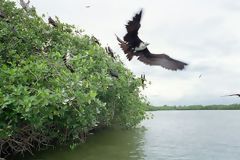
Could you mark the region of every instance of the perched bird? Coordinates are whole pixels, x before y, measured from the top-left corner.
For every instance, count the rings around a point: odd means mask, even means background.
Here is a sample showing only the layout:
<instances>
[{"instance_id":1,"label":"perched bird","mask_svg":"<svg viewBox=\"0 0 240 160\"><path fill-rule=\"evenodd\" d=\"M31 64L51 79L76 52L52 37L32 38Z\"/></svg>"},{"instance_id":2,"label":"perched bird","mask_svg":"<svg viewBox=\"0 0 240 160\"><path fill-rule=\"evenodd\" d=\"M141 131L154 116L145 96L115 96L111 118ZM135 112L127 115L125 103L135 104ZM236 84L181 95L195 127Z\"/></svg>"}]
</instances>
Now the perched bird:
<instances>
[{"instance_id":1,"label":"perched bird","mask_svg":"<svg viewBox=\"0 0 240 160\"><path fill-rule=\"evenodd\" d=\"M114 59L115 59L115 57L112 49L108 46L106 47L105 48L106 52Z\"/></svg>"},{"instance_id":2,"label":"perched bird","mask_svg":"<svg viewBox=\"0 0 240 160\"><path fill-rule=\"evenodd\" d=\"M173 59L167 55L165 54L153 54L149 51L147 47L150 43L144 42L138 37L138 31L141 25L140 22L142 14L142 10L140 10L140 12L135 15L132 20L128 22L126 26L127 32L127 34L123 37L124 41L122 40L116 35L118 41L120 46L124 52L126 54L129 61L134 57L132 56L137 56L139 61L140 61L148 65L159 65L167 69L174 70L182 70L187 64L183 62Z\"/></svg>"},{"instance_id":3,"label":"perched bird","mask_svg":"<svg viewBox=\"0 0 240 160\"><path fill-rule=\"evenodd\" d=\"M52 26L57 27L57 22L52 19L50 16L48 19L49 24L54 25Z\"/></svg>"},{"instance_id":4,"label":"perched bird","mask_svg":"<svg viewBox=\"0 0 240 160\"><path fill-rule=\"evenodd\" d=\"M145 74L142 74L141 76L142 86L144 90L144 82L146 81Z\"/></svg>"},{"instance_id":5,"label":"perched bird","mask_svg":"<svg viewBox=\"0 0 240 160\"><path fill-rule=\"evenodd\" d=\"M141 77L142 84L144 84L145 80L146 82L145 74L142 74Z\"/></svg>"},{"instance_id":6,"label":"perched bird","mask_svg":"<svg viewBox=\"0 0 240 160\"><path fill-rule=\"evenodd\" d=\"M0 9L0 18L6 18L6 16Z\"/></svg>"},{"instance_id":7,"label":"perched bird","mask_svg":"<svg viewBox=\"0 0 240 160\"><path fill-rule=\"evenodd\" d=\"M28 0L28 2L23 1L25 0L20 0L20 4L25 11L28 11L30 7L29 8L30 0Z\"/></svg>"},{"instance_id":8,"label":"perched bird","mask_svg":"<svg viewBox=\"0 0 240 160\"><path fill-rule=\"evenodd\" d=\"M202 76L202 74L200 74L198 78L201 78Z\"/></svg>"},{"instance_id":9,"label":"perched bird","mask_svg":"<svg viewBox=\"0 0 240 160\"><path fill-rule=\"evenodd\" d=\"M118 72L111 70L110 69L110 74L112 77L119 78L119 76Z\"/></svg>"},{"instance_id":10,"label":"perched bird","mask_svg":"<svg viewBox=\"0 0 240 160\"><path fill-rule=\"evenodd\" d=\"M63 57L63 59L65 66L72 72L70 73L74 73L75 72L73 68L69 63L69 62L72 57L72 56L68 51Z\"/></svg>"},{"instance_id":11,"label":"perched bird","mask_svg":"<svg viewBox=\"0 0 240 160\"><path fill-rule=\"evenodd\" d=\"M93 37L92 35L91 40L99 45L100 45L100 43L98 39L94 36Z\"/></svg>"},{"instance_id":12,"label":"perched bird","mask_svg":"<svg viewBox=\"0 0 240 160\"><path fill-rule=\"evenodd\" d=\"M227 96L236 96L240 97L240 94L233 94L229 95L224 95Z\"/></svg>"}]
</instances>

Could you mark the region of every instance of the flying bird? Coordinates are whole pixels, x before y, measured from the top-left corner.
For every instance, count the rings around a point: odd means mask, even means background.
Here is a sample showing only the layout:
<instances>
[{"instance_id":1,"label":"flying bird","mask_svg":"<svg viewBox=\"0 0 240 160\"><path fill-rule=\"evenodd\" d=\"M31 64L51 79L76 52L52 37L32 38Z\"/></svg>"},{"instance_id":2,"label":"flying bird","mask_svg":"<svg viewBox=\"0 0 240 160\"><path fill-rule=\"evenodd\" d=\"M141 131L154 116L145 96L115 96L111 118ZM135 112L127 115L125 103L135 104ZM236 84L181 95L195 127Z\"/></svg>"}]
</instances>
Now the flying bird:
<instances>
[{"instance_id":1,"label":"flying bird","mask_svg":"<svg viewBox=\"0 0 240 160\"><path fill-rule=\"evenodd\" d=\"M88 5L84 7L89 8L92 6Z\"/></svg>"},{"instance_id":2,"label":"flying bird","mask_svg":"<svg viewBox=\"0 0 240 160\"><path fill-rule=\"evenodd\" d=\"M138 37L138 31L141 26L140 22L141 20L143 10L139 10L141 11L135 15L132 20L131 20L125 25L127 30L127 34L123 37L124 41L122 40L116 35L118 41L120 46L124 52L126 54L129 61L134 57L132 56L137 56L139 61L140 61L148 65L159 65L166 69L175 70L182 70L187 64L183 62L174 59L165 54L153 54L149 51L147 47L150 43L144 42Z\"/></svg>"},{"instance_id":3,"label":"flying bird","mask_svg":"<svg viewBox=\"0 0 240 160\"><path fill-rule=\"evenodd\" d=\"M57 27L57 22L50 17L48 19L49 24L54 25L52 26Z\"/></svg>"},{"instance_id":4,"label":"flying bird","mask_svg":"<svg viewBox=\"0 0 240 160\"><path fill-rule=\"evenodd\" d=\"M233 94L229 95L224 95L227 96L236 96L240 97L240 94Z\"/></svg>"},{"instance_id":5,"label":"flying bird","mask_svg":"<svg viewBox=\"0 0 240 160\"><path fill-rule=\"evenodd\" d=\"M28 0L28 2L23 1L25 0L20 0L20 4L25 11L28 11L30 7L29 8L30 0Z\"/></svg>"},{"instance_id":6,"label":"flying bird","mask_svg":"<svg viewBox=\"0 0 240 160\"><path fill-rule=\"evenodd\" d=\"M112 49L108 46L106 47L105 48L106 52L114 59L115 59L115 57Z\"/></svg>"},{"instance_id":7,"label":"flying bird","mask_svg":"<svg viewBox=\"0 0 240 160\"><path fill-rule=\"evenodd\" d=\"M71 73L74 73L75 72L73 68L69 63L69 62L72 57L72 56L68 51L63 57L63 59L65 66L69 69Z\"/></svg>"}]
</instances>

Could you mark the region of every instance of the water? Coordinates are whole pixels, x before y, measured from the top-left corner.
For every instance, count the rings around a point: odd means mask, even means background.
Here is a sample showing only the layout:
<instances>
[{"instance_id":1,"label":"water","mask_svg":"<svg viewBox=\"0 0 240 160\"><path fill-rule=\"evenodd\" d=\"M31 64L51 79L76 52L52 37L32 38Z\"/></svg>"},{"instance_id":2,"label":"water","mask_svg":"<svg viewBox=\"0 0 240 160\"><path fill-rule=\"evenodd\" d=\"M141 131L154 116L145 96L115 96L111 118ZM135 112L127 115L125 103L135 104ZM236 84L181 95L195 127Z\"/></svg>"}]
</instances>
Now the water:
<instances>
[{"instance_id":1,"label":"water","mask_svg":"<svg viewBox=\"0 0 240 160\"><path fill-rule=\"evenodd\" d=\"M143 122L139 128L131 130L118 130L110 129L101 131L96 134L89 137L87 142L73 151L61 150L50 151L41 153L34 158L25 158L25 160L142 160L221 160L235 160L240 159L240 111L162 111L158 112L152 112L154 118Z\"/></svg>"}]
</instances>

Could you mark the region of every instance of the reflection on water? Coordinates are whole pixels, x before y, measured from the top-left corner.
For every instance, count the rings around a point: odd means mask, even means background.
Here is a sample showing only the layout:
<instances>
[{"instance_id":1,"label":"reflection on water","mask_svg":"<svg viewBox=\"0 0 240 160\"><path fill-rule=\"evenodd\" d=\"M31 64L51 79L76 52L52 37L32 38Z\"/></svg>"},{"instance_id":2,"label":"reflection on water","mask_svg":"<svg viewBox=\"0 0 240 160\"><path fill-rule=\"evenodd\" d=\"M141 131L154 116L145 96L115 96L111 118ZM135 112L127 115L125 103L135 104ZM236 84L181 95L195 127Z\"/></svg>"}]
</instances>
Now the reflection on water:
<instances>
[{"instance_id":1,"label":"reflection on water","mask_svg":"<svg viewBox=\"0 0 240 160\"><path fill-rule=\"evenodd\" d=\"M38 158L26 158L23 160L139 160L143 159L148 160L224 160L236 160L240 158L240 111L162 111L158 112L152 112L155 118L144 121L139 128L130 130L122 130L110 129L98 132L97 134L90 136L85 144L72 151L60 150L44 152L36 156Z\"/></svg>"},{"instance_id":2,"label":"reflection on water","mask_svg":"<svg viewBox=\"0 0 240 160\"><path fill-rule=\"evenodd\" d=\"M139 127L139 128L127 130L113 129L109 129L103 130L98 132L94 135L89 136L87 142L72 151L68 150L69 151L59 150L47 152L44 152L35 158L31 157L29 158L25 158L25 160L81 160L135 160L139 160L144 159L143 151L144 141L144 134L145 130L144 127Z\"/></svg>"}]
</instances>

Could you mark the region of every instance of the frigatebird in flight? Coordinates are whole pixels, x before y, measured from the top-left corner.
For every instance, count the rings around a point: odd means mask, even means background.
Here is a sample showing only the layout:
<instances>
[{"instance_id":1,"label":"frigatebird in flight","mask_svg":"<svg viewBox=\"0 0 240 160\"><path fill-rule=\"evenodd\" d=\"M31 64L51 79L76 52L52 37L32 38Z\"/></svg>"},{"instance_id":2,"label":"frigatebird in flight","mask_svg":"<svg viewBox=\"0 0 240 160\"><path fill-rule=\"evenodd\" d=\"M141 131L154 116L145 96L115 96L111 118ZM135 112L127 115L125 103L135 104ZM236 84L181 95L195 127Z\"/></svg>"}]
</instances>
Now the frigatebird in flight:
<instances>
[{"instance_id":1,"label":"frigatebird in flight","mask_svg":"<svg viewBox=\"0 0 240 160\"><path fill-rule=\"evenodd\" d=\"M224 95L227 96L236 96L240 97L240 94L233 94L229 95Z\"/></svg>"},{"instance_id":2,"label":"frigatebird in flight","mask_svg":"<svg viewBox=\"0 0 240 160\"><path fill-rule=\"evenodd\" d=\"M147 47L150 43L143 42L138 36L138 31L141 26L140 22L141 20L143 10L139 10L141 11L135 15L132 20L131 20L125 25L127 30L127 34L123 37L124 41L122 40L116 35L120 46L124 52L126 54L129 61L134 57L132 56L137 56L139 61L140 61L148 65L159 65L167 69L174 70L182 70L187 64L183 62L174 59L165 54L153 54L149 51Z\"/></svg>"}]
</instances>

